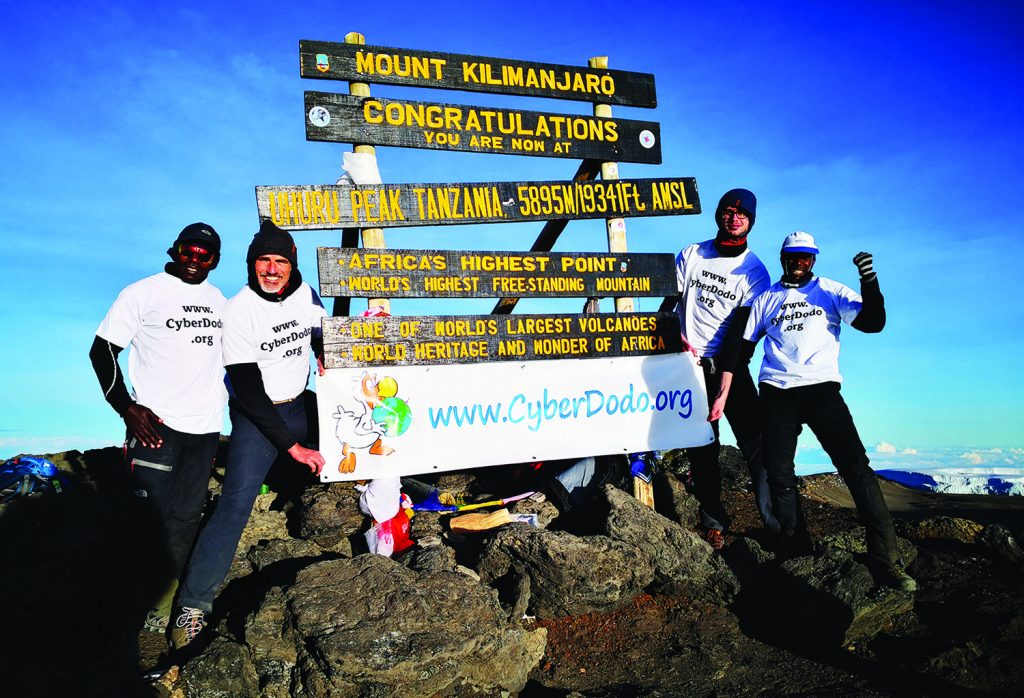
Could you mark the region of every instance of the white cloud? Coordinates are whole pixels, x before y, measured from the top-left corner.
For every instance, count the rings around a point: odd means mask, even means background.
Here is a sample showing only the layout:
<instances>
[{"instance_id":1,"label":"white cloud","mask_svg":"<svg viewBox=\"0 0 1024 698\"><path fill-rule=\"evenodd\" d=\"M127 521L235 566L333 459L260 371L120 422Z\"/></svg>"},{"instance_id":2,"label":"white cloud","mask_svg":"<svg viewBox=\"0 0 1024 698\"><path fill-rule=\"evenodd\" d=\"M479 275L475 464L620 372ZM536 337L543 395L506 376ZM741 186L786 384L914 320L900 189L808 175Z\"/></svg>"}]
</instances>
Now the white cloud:
<instances>
[{"instance_id":1,"label":"white cloud","mask_svg":"<svg viewBox=\"0 0 1024 698\"><path fill-rule=\"evenodd\" d=\"M969 463L975 465L981 465L984 461L983 457L979 453L975 452L968 452L960 454L960 458L965 460Z\"/></svg>"},{"instance_id":2,"label":"white cloud","mask_svg":"<svg viewBox=\"0 0 1024 698\"><path fill-rule=\"evenodd\" d=\"M900 455L918 455L918 450L914 448L905 448L899 451Z\"/></svg>"},{"instance_id":3,"label":"white cloud","mask_svg":"<svg viewBox=\"0 0 1024 698\"><path fill-rule=\"evenodd\" d=\"M874 450L878 453L883 453L894 454L898 451L895 446L885 441L877 443Z\"/></svg>"}]
</instances>

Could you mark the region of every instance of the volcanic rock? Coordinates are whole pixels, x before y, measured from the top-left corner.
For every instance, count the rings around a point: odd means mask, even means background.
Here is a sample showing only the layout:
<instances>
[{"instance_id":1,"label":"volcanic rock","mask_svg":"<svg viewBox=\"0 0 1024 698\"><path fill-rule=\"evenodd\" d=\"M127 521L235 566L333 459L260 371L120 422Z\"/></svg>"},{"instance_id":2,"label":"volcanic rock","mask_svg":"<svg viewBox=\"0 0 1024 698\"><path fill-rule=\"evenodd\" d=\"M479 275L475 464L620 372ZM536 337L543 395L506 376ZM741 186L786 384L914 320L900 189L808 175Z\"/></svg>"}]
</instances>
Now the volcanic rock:
<instances>
[{"instance_id":1,"label":"volcanic rock","mask_svg":"<svg viewBox=\"0 0 1024 698\"><path fill-rule=\"evenodd\" d=\"M512 524L502 528L488 543L477 567L485 584L499 582L509 575L530 577L531 609L538 618L550 618L618 608L628 603L651 583L655 574L652 560L639 554L634 546L603 536L578 536L562 531L544 531L525 524Z\"/></svg>"}]
</instances>

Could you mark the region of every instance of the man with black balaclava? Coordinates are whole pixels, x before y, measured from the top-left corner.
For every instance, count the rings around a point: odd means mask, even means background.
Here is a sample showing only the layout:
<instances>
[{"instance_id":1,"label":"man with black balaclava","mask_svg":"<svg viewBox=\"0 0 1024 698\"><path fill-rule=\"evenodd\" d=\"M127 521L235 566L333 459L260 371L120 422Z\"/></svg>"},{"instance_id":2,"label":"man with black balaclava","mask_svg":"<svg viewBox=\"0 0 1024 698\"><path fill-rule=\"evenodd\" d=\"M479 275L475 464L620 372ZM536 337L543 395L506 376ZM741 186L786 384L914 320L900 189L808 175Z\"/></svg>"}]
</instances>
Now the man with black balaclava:
<instances>
[{"instance_id":1,"label":"man with black balaclava","mask_svg":"<svg viewBox=\"0 0 1024 698\"><path fill-rule=\"evenodd\" d=\"M199 222L185 226L167 252L171 259L164 271L127 286L119 295L98 328L89 356L107 401L124 420L127 430L125 451L133 491L150 509L160 528L168 567L154 571L160 586L144 624L147 631L162 632L166 629L172 601L200 520L223 421L223 410L226 399L221 353L223 294L206 280L209 273L218 265L221 240L212 226ZM129 395L117 357L130 344L128 371L134 394Z\"/></svg>"},{"instance_id":2,"label":"man with black balaclava","mask_svg":"<svg viewBox=\"0 0 1024 698\"><path fill-rule=\"evenodd\" d=\"M322 353L321 319L327 315L316 292L302 280L297 265L296 248L290 234L264 220L247 251L248 284L227 302L224 312L223 358L231 395L229 405L232 428L224 485L217 506L199 537L182 584L171 630L171 641L176 650L192 642L205 625L205 614L211 611L215 592L226 576L258 492L276 458L287 455L292 466L302 464L318 475L325 462L319 452L303 445L309 428L304 397L309 375L311 350L318 356Z\"/></svg>"},{"instance_id":3,"label":"man with black balaclava","mask_svg":"<svg viewBox=\"0 0 1024 698\"><path fill-rule=\"evenodd\" d=\"M898 565L895 533L891 516L847 406L840 393L839 336L843 321L866 334L881 332L887 318L871 253L860 252L852 259L860 274L861 294L831 279L815 276L812 271L819 250L812 236L799 230L785 238L780 254L783 276L754 302L743 335L750 346L764 336L764 357L759 377L763 427L764 463L768 473L774 506L787 556L807 554L813 551L801 510L794 467L795 450L802 423L809 426L847 486L866 529L868 567L878 584L904 591L916 591L916 582Z\"/></svg>"},{"instance_id":4,"label":"man with black balaclava","mask_svg":"<svg viewBox=\"0 0 1024 698\"><path fill-rule=\"evenodd\" d=\"M716 238L685 247L676 257L677 280L680 293L675 305L685 343L701 361L710 408L720 394L723 359L735 377L728 399L708 416L714 431L714 441L708 445L686 449L695 494L700 504L700 523L706 540L717 551L724 546L723 532L729 520L721 501L720 446L717 421L724 411L748 466L759 511L766 528L776 532L778 525L772 513L766 475L761 463L761 434L757 410L757 394L746 367L750 357L746 355L741 370L737 370L739 337L737 332L745 326L752 301L768 287L770 280L765 266L747 246L747 238L754 223L756 212L756 197L747 189L731 189L721 199L714 215L718 229Z\"/></svg>"}]
</instances>

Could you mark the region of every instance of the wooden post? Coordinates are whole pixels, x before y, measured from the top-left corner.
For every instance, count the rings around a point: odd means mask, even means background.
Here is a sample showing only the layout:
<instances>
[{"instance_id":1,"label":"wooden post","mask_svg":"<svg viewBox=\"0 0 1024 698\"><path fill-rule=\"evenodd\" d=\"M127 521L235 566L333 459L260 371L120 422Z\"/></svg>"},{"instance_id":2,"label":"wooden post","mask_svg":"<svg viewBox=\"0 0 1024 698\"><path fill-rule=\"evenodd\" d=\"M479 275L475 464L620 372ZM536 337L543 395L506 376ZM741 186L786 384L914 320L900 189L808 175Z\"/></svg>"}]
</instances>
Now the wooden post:
<instances>
[{"instance_id":1,"label":"wooden post","mask_svg":"<svg viewBox=\"0 0 1024 698\"><path fill-rule=\"evenodd\" d=\"M362 244L363 248L385 248L386 246L382 228L363 228L361 232ZM349 82L349 94L364 97L370 96L369 84L360 82ZM351 32L345 35L345 44L365 45L365 37L361 33ZM367 300L368 308L381 305L385 311L390 313L390 300L385 298L371 298ZM366 154L375 156L375 146L360 144L353 144L354 152ZM343 233L343 246L345 243L345 238Z\"/></svg>"},{"instance_id":2,"label":"wooden post","mask_svg":"<svg viewBox=\"0 0 1024 698\"><path fill-rule=\"evenodd\" d=\"M606 228L609 252L627 252L625 218L608 218L606 222ZM633 489L634 497L649 508L654 509L654 500L653 485L639 477L633 476ZM614 162L602 162L601 167L601 177L603 181L619 180L618 164ZM615 311L621 313L634 312L634 302L632 297L616 297L615 302ZM594 117L612 118L612 107L607 104L595 103L593 109ZM608 56L597 56L589 58L589 67L597 69L608 69Z\"/></svg>"},{"instance_id":3,"label":"wooden post","mask_svg":"<svg viewBox=\"0 0 1024 698\"><path fill-rule=\"evenodd\" d=\"M606 227L609 252L627 252L625 219L621 218L611 218L606 220ZM607 181L619 179L618 164L614 162L602 162L601 167L601 179ZM627 297L615 298L616 312L634 312L634 298ZM594 103L593 116L607 118L612 117L612 107L607 104ZM608 56L597 56L589 59L589 67L604 70L608 68Z\"/></svg>"}]
</instances>

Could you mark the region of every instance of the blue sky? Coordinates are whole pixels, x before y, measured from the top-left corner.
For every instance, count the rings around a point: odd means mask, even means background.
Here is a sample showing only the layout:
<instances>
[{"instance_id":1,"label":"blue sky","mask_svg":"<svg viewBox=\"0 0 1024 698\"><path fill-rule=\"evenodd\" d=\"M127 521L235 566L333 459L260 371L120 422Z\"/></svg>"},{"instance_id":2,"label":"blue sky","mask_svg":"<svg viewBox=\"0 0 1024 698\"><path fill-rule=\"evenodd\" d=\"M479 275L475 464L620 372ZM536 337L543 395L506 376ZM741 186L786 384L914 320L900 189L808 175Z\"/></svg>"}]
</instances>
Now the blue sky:
<instances>
[{"instance_id":1,"label":"blue sky","mask_svg":"<svg viewBox=\"0 0 1024 698\"><path fill-rule=\"evenodd\" d=\"M822 249L815 271L855 286L854 254L862 249L874 252L890 321L882 335L843 334L844 393L875 460L942 452L947 463L990 457L1023 462L1024 368L1019 349L1024 317L1016 279L1024 246L1012 211L1024 184L1022 26L1024 7L1014 2L917 2L465 3L190 3L19 3L3 1L0 137L5 145L0 190L8 288L4 325L0 456L119 444L124 426L103 401L86 356L96 327L120 288L164 267L164 251L184 224L203 219L225 239L223 261L210 278L230 297L245 282L244 252L257 225L255 185L328 183L339 177L343 145L304 141L303 90L346 91L346 85L298 78L298 40L341 40L348 31L361 31L371 44L579 65L593 55L608 55L611 68L654 73L660 102L656 110L616 107L615 116L659 121L662 134L663 165L621 165L622 177L696 176L705 215L627 221L630 250L674 252L715 232L710 213L722 192L737 185L752 189L761 201L750 244L777 278L777 249L783 237L797 228L813 233ZM405 182L568 179L577 165L568 160L378 148L384 181ZM528 249L539 226L514 225L386 230L390 247ZM587 104L374 86L374 95L586 114ZM575 221L569 225L556 250L600 251L606 242L601 221ZM396 314L487 313L489 301L394 303ZM317 245L338 245L338 232L297 233L301 269L313 280ZM577 312L580 304L531 301L522 310ZM801 464L825 463L810 437L802 442Z\"/></svg>"}]
</instances>

